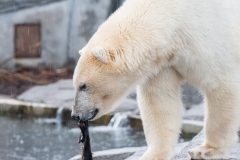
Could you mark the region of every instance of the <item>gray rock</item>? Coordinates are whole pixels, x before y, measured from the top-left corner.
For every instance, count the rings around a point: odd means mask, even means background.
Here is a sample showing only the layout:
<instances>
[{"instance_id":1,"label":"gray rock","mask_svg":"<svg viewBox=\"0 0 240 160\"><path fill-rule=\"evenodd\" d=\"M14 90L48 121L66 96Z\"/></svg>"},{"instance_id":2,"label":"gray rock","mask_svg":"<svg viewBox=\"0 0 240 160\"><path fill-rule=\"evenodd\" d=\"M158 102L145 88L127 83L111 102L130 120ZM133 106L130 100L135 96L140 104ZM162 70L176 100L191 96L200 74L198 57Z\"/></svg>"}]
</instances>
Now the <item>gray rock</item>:
<instances>
[{"instance_id":1,"label":"gray rock","mask_svg":"<svg viewBox=\"0 0 240 160\"><path fill-rule=\"evenodd\" d=\"M202 144L204 140L204 135L202 130L197 136L196 135L190 143L189 141L189 144L180 151L182 152L179 152L179 153L175 155L174 160L180 160L189 159L188 156L188 150L192 149L193 148ZM238 143L238 145L234 147L231 151L230 158L233 159L240 159L240 143Z\"/></svg>"},{"instance_id":2,"label":"gray rock","mask_svg":"<svg viewBox=\"0 0 240 160\"><path fill-rule=\"evenodd\" d=\"M47 85L39 86L34 87L26 91L17 97L18 100L21 100L31 102L46 103L44 104L50 105L59 106L65 102L72 101L73 101L74 95L74 89L72 86L72 80L61 80L52 84Z\"/></svg>"},{"instance_id":3,"label":"gray rock","mask_svg":"<svg viewBox=\"0 0 240 160\"><path fill-rule=\"evenodd\" d=\"M192 134L197 134L203 129L204 123L203 121L189 120L183 120L182 127L182 131L183 133Z\"/></svg>"},{"instance_id":4,"label":"gray rock","mask_svg":"<svg viewBox=\"0 0 240 160\"><path fill-rule=\"evenodd\" d=\"M116 109L115 113L116 112L120 112L133 111L137 109L138 107L137 101L129 98L124 98L126 99L123 99Z\"/></svg>"},{"instance_id":5,"label":"gray rock","mask_svg":"<svg viewBox=\"0 0 240 160\"><path fill-rule=\"evenodd\" d=\"M94 152L94 154L95 160L124 160L122 159L129 160L136 160L138 159L144 154L147 149L146 147L136 147L134 148L125 148L109 150L104 151ZM175 153L174 160L189 160L188 155L188 150L200 145L203 143L204 137L203 131L201 131L198 135L194 137L192 141L178 144L175 149ZM230 158L233 159L240 159L240 141L231 151ZM81 154L70 159L71 160L80 160Z\"/></svg>"},{"instance_id":6,"label":"gray rock","mask_svg":"<svg viewBox=\"0 0 240 160\"><path fill-rule=\"evenodd\" d=\"M186 110L183 116L184 119L191 120L203 121L204 119L205 112L204 108L204 104L202 103L200 104L191 106L188 110Z\"/></svg>"},{"instance_id":7,"label":"gray rock","mask_svg":"<svg viewBox=\"0 0 240 160\"><path fill-rule=\"evenodd\" d=\"M93 156L94 158L94 160L136 160L138 159L146 152L147 148L148 147L129 147L131 148L126 148L114 149L102 151L94 152ZM182 149L183 148L188 144L186 143L180 143L176 146L175 153L176 154L178 154ZM69 160L80 160L81 156L82 155L78 155L74 157Z\"/></svg>"},{"instance_id":8,"label":"gray rock","mask_svg":"<svg viewBox=\"0 0 240 160\"><path fill-rule=\"evenodd\" d=\"M0 103L1 113L5 113L7 115L16 114L19 116L21 115L39 117L55 117L57 109L57 107L49 105L47 105L43 103L25 102L17 100L12 98L7 97L0 97Z\"/></svg>"},{"instance_id":9,"label":"gray rock","mask_svg":"<svg viewBox=\"0 0 240 160\"><path fill-rule=\"evenodd\" d=\"M148 147L143 147L139 148L138 150L136 150L134 154L133 154L129 157L124 160L137 160L138 159L146 152L147 148ZM175 148L175 154L177 154L188 144L186 141L185 143L181 143L177 144L177 146Z\"/></svg>"},{"instance_id":10,"label":"gray rock","mask_svg":"<svg viewBox=\"0 0 240 160\"><path fill-rule=\"evenodd\" d=\"M2 98L7 99L11 99L11 96L7 95L0 94L0 100L1 98L4 99Z\"/></svg>"},{"instance_id":11,"label":"gray rock","mask_svg":"<svg viewBox=\"0 0 240 160\"><path fill-rule=\"evenodd\" d=\"M44 104L58 107L60 106L64 106L64 108L69 108L67 109L71 110L73 102L75 95L75 91L72 84L72 80L70 79L68 80L61 80L51 84L40 86L36 86L26 91L18 96L17 99L20 100L30 102L40 103L44 103ZM116 109L115 112L119 112L132 111L137 109L138 108L136 100L130 99L131 98L126 98L121 101L121 102Z\"/></svg>"},{"instance_id":12,"label":"gray rock","mask_svg":"<svg viewBox=\"0 0 240 160\"><path fill-rule=\"evenodd\" d=\"M124 148L108 150L102 151L94 152L93 156L94 160L122 160L127 158L132 155L136 152L141 151L145 151L146 149L146 147L132 147L130 148ZM78 155L74 157L69 160L79 160L81 159L81 155Z\"/></svg>"},{"instance_id":13,"label":"gray rock","mask_svg":"<svg viewBox=\"0 0 240 160\"><path fill-rule=\"evenodd\" d=\"M136 150L132 155L125 159L126 160L136 160L140 158L146 151L147 149L147 147L141 147L143 148L139 148L139 150Z\"/></svg>"}]
</instances>

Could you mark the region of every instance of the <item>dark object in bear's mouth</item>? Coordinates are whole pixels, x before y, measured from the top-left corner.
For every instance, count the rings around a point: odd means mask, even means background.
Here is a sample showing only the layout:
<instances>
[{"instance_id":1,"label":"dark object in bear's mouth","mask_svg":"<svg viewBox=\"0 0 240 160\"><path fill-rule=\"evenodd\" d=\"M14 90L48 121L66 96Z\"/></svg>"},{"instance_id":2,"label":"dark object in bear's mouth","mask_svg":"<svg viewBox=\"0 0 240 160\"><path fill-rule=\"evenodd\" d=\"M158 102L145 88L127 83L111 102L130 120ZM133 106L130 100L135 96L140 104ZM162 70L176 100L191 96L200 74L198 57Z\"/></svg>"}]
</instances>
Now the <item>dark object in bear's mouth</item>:
<instances>
[{"instance_id":1,"label":"dark object in bear's mouth","mask_svg":"<svg viewBox=\"0 0 240 160\"><path fill-rule=\"evenodd\" d=\"M79 138L78 143L84 143L84 146L82 148L82 160L92 160L92 155L90 142L90 138L88 128L88 121L79 121L78 125L81 131L80 137Z\"/></svg>"}]
</instances>

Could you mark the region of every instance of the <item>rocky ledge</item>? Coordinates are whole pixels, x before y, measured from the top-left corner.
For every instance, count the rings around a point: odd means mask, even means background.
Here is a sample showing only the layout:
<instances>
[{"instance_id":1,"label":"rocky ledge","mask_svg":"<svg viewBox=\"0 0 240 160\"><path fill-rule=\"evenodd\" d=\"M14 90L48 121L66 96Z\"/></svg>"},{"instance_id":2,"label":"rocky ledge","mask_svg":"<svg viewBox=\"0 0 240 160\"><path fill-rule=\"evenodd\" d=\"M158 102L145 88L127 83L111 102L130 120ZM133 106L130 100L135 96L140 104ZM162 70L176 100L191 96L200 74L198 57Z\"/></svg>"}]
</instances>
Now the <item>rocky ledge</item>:
<instances>
[{"instance_id":1,"label":"rocky ledge","mask_svg":"<svg viewBox=\"0 0 240 160\"><path fill-rule=\"evenodd\" d=\"M108 150L96 152L93 153L94 160L136 160L140 158L146 150L148 148L144 147L135 147L133 148L125 148ZM175 149L175 153L174 160L189 160L188 153L187 155L188 150L200 145L201 145L204 139L204 135L202 130L201 132L192 139L192 141L178 144ZM230 158L233 160L240 159L240 141L231 151ZM78 155L74 157L69 160L79 160L81 159L81 155Z\"/></svg>"},{"instance_id":2,"label":"rocky ledge","mask_svg":"<svg viewBox=\"0 0 240 160\"><path fill-rule=\"evenodd\" d=\"M1 114L5 115L16 114L21 117L40 117L53 118L57 116L58 112L62 114L60 116L63 123L70 123L72 122L70 118L71 108L75 92L72 86L72 79L66 80L61 80L51 84L39 86L36 86L26 91L17 97L15 99L0 95L0 102ZM182 131L185 133L192 133L196 134L202 129L203 125L204 114L204 110L203 103L199 105L192 105L190 109L186 110L183 117L183 124ZM115 112L124 112L127 114L131 127L134 128L143 129L142 124L137 105L137 102L134 94L126 98L120 103ZM103 116L94 122L94 125L108 125L114 113L111 114Z\"/></svg>"}]
</instances>

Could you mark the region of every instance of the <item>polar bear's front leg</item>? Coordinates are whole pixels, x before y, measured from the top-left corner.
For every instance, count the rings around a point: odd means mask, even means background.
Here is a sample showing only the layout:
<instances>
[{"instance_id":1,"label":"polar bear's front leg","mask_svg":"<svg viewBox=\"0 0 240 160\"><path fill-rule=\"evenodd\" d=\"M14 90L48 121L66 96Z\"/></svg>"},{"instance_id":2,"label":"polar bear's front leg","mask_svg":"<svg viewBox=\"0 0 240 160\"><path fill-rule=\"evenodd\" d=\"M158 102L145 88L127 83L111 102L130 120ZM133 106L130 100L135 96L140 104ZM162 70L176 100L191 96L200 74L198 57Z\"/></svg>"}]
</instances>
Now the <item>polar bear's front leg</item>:
<instances>
[{"instance_id":1,"label":"polar bear's front leg","mask_svg":"<svg viewBox=\"0 0 240 160\"><path fill-rule=\"evenodd\" d=\"M148 149L141 159L142 160L167 160L171 159L173 155L174 147L178 140L178 135L180 131L182 114L182 106L180 89L181 77L172 69L166 69L162 71L162 72L148 80L142 85L138 87L138 101L145 134L148 147Z\"/></svg>"}]
</instances>

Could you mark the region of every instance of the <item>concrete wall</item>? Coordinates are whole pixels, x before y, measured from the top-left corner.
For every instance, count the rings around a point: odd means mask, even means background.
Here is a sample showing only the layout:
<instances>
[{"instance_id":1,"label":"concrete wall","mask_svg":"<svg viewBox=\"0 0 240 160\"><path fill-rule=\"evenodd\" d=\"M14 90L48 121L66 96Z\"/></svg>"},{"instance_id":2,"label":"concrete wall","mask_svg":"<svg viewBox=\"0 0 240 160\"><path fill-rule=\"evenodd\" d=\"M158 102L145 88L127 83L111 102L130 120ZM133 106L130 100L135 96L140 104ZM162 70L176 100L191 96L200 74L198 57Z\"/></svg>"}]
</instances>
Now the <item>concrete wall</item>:
<instances>
[{"instance_id":1,"label":"concrete wall","mask_svg":"<svg viewBox=\"0 0 240 160\"><path fill-rule=\"evenodd\" d=\"M1 30L0 39L0 64L7 59L14 57L14 26L17 24L24 24L39 23L41 26L41 40L43 41L43 45L41 47L41 58L42 62L46 65L51 65L55 68L61 67L68 62L72 60L77 61L78 57L78 50L85 45L92 35L97 29L100 24L108 17L111 6L111 0L106 0L102 1L98 0L67 0L69 1L64 1L50 4L38 7L34 7L9 13L1 14L0 17L0 32ZM13 68L13 61L9 61L5 67L9 68Z\"/></svg>"},{"instance_id":2,"label":"concrete wall","mask_svg":"<svg viewBox=\"0 0 240 160\"><path fill-rule=\"evenodd\" d=\"M110 13L111 7L111 0L72 0L71 3L73 9L70 14L71 19L70 22L69 40L68 49L69 57L70 61L72 58L75 62L78 60L79 56L78 51L84 47L85 45L91 37L95 32L101 23L106 20Z\"/></svg>"},{"instance_id":3,"label":"concrete wall","mask_svg":"<svg viewBox=\"0 0 240 160\"><path fill-rule=\"evenodd\" d=\"M29 8L35 6L39 6L55 2L62 1L66 1L64 0L0 0L0 14L6 13L9 12L13 12L17 11L21 9Z\"/></svg>"},{"instance_id":4,"label":"concrete wall","mask_svg":"<svg viewBox=\"0 0 240 160\"><path fill-rule=\"evenodd\" d=\"M61 66L65 63L66 59L67 29L67 24L69 20L68 12L69 9L66 1L62 2L56 3L40 7L35 7L6 14L0 15L0 23L1 21L0 28L1 33L0 36L0 62L10 57L14 57L14 26L17 24L24 24L39 23L41 26L41 39L43 42L41 49L41 56L42 60L46 65L51 64L57 67Z\"/></svg>"}]
</instances>

